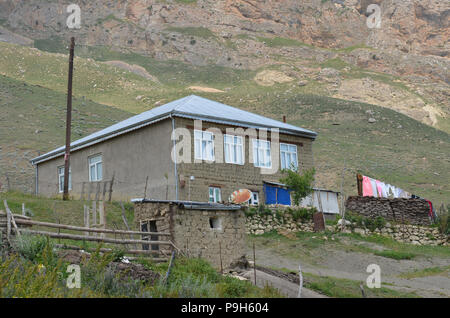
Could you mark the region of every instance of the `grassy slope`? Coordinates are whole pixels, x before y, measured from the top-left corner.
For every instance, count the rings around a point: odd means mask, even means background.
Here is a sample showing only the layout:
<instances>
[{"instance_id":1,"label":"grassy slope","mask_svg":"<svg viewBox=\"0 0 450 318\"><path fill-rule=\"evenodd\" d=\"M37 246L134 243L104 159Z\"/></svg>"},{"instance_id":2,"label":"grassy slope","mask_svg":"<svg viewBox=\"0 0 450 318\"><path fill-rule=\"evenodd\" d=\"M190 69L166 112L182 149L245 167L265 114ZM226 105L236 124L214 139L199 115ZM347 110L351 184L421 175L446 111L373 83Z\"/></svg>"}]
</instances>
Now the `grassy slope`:
<instances>
[{"instance_id":1,"label":"grassy slope","mask_svg":"<svg viewBox=\"0 0 450 318\"><path fill-rule=\"evenodd\" d=\"M6 187L5 173L9 175L12 187L27 191L33 191L32 177L34 172L29 160L41 154L64 144L66 111L65 110L66 98L65 94L45 88L29 84L0 75L0 181ZM131 113L95 103L89 100L76 97L73 101L73 115L72 138L76 139L110 125L122 119L129 117Z\"/></svg>"},{"instance_id":2,"label":"grassy slope","mask_svg":"<svg viewBox=\"0 0 450 318\"><path fill-rule=\"evenodd\" d=\"M448 182L450 178L450 162L448 156L450 152L450 139L448 134L420 123L406 116L382 107L319 96L323 88L319 82L299 88L291 83L277 84L271 87L260 87L252 80L257 71L244 71L215 66L196 67L176 61L159 61L132 53L119 53L100 47L77 47L76 73L86 75L75 80L75 97L86 96L96 102L106 104L134 113L152 108L156 102L162 103L193 93L186 88L191 85L207 86L226 90L226 94L196 93L203 96L280 120L285 113L289 122L319 132L319 136L314 145L314 158L318 173L318 185L339 190L341 182L341 173L345 163L344 191L348 195L356 193L355 172L359 172L398 186L439 203L450 197ZM65 69L68 57L0 43L0 51L4 53L0 61L0 71L23 82L45 86L63 94L65 90ZM130 64L140 65L159 80L160 84L147 81L131 73L95 61L121 60ZM65 52L62 44L57 41L43 41L35 43L41 49L56 52ZM54 145L44 138L32 147L36 150L47 150ZM368 117L375 117L378 121L372 125L368 123ZM122 118L128 113L117 113L117 118ZM19 145L29 137L21 136ZM373 111L375 115L368 115L367 110ZM79 132L84 135L92 131ZM97 127L108 124L104 122ZM139 95L144 98L135 99ZM42 124L48 120L42 119Z\"/></svg>"}]
</instances>

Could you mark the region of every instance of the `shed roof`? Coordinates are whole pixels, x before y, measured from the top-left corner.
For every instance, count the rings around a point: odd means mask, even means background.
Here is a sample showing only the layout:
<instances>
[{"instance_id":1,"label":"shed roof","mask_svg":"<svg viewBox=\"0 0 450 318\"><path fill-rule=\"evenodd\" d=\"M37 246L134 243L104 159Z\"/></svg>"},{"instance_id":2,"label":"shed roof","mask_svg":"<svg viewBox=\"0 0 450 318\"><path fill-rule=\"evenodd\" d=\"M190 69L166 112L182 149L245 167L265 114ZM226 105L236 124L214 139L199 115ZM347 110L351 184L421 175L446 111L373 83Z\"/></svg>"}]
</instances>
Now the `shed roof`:
<instances>
[{"instance_id":1,"label":"shed roof","mask_svg":"<svg viewBox=\"0 0 450 318\"><path fill-rule=\"evenodd\" d=\"M141 199L132 199L131 201L134 203L160 203L175 204L185 209L204 210L238 210L242 208L242 206L233 204L223 204L219 203L201 202L193 201L171 200L163 200L145 199L139 198Z\"/></svg>"},{"instance_id":2,"label":"shed roof","mask_svg":"<svg viewBox=\"0 0 450 318\"><path fill-rule=\"evenodd\" d=\"M231 124L251 128L278 128L280 132L315 139L318 133L312 131L249 112L195 95L192 95L176 100L129 118L99 131L71 143L71 151L80 149L130 131L135 130L172 116L203 120L205 121L226 124ZM65 145L31 160L32 164L37 164L59 156L64 153Z\"/></svg>"}]
</instances>

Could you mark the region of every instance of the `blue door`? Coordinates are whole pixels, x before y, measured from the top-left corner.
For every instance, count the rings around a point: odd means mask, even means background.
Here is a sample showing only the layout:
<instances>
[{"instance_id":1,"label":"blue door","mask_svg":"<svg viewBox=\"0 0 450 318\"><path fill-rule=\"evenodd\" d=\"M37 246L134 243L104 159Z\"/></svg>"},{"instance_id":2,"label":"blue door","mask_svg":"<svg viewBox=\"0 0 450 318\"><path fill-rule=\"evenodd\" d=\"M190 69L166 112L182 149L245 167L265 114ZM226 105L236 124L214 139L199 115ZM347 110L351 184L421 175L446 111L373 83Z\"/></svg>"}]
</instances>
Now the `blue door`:
<instances>
[{"instance_id":1,"label":"blue door","mask_svg":"<svg viewBox=\"0 0 450 318\"><path fill-rule=\"evenodd\" d=\"M276 204L291 205L291 202L289 190L279 187L273 186L266 184L264 184L265 202L267 204Z\"/></svg>"}]
</instances>

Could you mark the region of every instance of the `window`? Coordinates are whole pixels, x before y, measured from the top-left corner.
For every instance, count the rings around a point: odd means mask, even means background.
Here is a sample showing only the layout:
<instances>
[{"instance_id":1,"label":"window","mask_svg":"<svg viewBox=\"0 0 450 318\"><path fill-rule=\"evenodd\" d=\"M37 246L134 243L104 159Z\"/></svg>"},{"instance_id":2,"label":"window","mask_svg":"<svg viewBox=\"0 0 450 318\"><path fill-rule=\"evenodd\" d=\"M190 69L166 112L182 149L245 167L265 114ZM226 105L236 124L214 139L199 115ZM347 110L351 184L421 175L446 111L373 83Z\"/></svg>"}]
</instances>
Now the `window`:
<instances>
[{"instance_id":1,"label":"window","mask_svg":"<svg viewBox=\"0 0 450 318\"><path fill-rule=\"evenodd\" d=\"M203 132L195 129L194 134L194 143L195 159L214 161L214 147L213 134L210 132Z\"/></svg>"},{"instance_id":2,"label":"window","mask_svg":"<svg viewBox=\"0 0 450 318\"><path fill-rule=\"evenodd\" d=\"M222 223L221 218L215 217L210 217L209 220L210 227L211 229L220 230L222 229Z\"/></svg>"},{"instance_id":3,"label":"window","mask_svg":"<svg viewBox=\"0 0 450 318\"><path fill-rule=\"evenodd\" d=\"M89 158L89 181L93 182L102 180L102 157L101 155Z\"/></svg>"},{"instance_id":4,"label":"window","mask_svg":"<svg viewBox=\"0 0 450 318\"><path fill-rule=\"evenodd\" d=\"M65 168L63 165L62 167L58 167L58 175L59 187L59 191L61 194L64 190L64 174ZM69 191L73 189L72 188L71 168L69 168Z\"/></svg>"},{"instance_id":5,"label":"window","mask_svg":"<svg viewBox=\"0 0 450 318\"><path fill-rule=\"evenodd\" d=\"M271 154L270 143L269 141L253 139L253 159L255 167L271 168Z\"/></svg>"},{"instance_id":6,"label":"window","mask_svg":"<svg viewBox=\"0 0 450 318\"><path fill-rule=\"evenodd\" d=\"M243 139L241 136L225 135L224 138L224 142L225 162L227 163L240 164L244 164L243 151Z\"/></svg>"},{"instance_id":7,"label":"window","mask_svg":"<svg viewBox=\"0 0 450 318\"><path fill-rule=\"evenodd\" d=\"M217 187L209 187L209 202L216 203L220 202L221 200L221 189Z\"/></svg>"},{"instance_id":8,"label":"window","mask_svg":"<svg viewBox=\"0 0 450 318\"><path fill-rule=\"evenodd\" d=\"M249 201L249 205L259 205L259 193L257 192L252 192L252 195Z\"/></svg>"},{"instance_id":9,"label":"window","mask_svg":"<svg viewBox=\"0 0 450 318\"><path fill-rule=\"evenodd\" d=\"M284 169L290 169L295 170L298 168L297 151L297 146L295 145L280 143L281 164L281 168Z\"/></svg>"}]
</instances>

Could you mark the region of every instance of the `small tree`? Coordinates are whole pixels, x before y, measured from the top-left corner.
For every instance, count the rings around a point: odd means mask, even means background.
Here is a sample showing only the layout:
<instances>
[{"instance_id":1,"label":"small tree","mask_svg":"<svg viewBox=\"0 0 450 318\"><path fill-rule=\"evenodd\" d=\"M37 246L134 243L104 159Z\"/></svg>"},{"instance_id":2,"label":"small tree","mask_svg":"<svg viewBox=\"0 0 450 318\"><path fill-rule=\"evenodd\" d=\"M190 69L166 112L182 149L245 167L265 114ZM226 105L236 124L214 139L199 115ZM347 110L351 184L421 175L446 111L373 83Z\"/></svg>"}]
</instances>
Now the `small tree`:
<instances>
[{"instance_id":1,"label":"small tree","mask_svg":"<svg viewBox=\"0 0 450 318\"><path fill-rule=\"evenodd\" d=\"M304 171L303 174L300 174L297 169L291 170L293 169L283 169L282 173L287 175L279 180L283 183L291 190L293 194L293 198L295 205L299 205L302 199L306 197L311 194L313 190L312 185L314 180L315 170L313 167L312 169Z\"/></svg>"}]
</instances>

